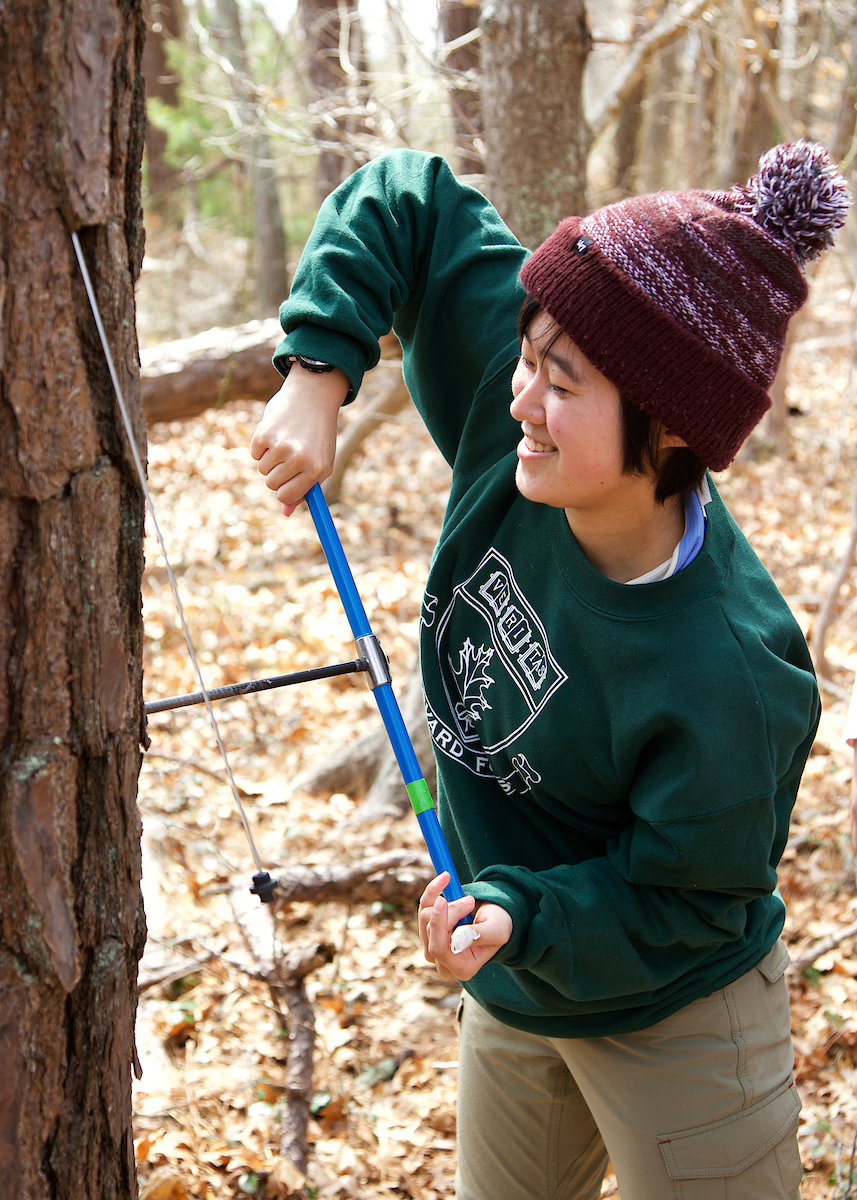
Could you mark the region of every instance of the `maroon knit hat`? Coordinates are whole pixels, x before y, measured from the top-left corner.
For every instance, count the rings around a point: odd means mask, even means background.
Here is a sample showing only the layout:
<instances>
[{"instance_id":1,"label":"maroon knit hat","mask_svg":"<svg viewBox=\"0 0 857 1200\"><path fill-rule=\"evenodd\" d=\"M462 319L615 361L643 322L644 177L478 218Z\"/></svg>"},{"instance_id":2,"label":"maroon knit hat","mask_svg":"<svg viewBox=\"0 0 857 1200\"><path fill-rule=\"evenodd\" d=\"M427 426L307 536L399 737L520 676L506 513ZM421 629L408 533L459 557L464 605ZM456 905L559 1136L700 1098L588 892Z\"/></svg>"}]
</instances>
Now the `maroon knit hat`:
<instances>
[{"instance_id":1,"label":"maroon knit hat","mask_svg":"<svg viewBox=\"0 0 857 1200\"><path fill-rule=\"evenodd\" d=\"M833 243L834 231L844 223L849 201L846 183L821 146L802 141L768 150L750 183L722 193L691 190L640 195L605 207L584 218L568 217L528 260L521 273L522 283L586 356L633 403L685 441L704 464L714 470L724 470L771 403L767 393L777 371L790 318L808 296L802 266Z\"/></svg>"}]
</instances>

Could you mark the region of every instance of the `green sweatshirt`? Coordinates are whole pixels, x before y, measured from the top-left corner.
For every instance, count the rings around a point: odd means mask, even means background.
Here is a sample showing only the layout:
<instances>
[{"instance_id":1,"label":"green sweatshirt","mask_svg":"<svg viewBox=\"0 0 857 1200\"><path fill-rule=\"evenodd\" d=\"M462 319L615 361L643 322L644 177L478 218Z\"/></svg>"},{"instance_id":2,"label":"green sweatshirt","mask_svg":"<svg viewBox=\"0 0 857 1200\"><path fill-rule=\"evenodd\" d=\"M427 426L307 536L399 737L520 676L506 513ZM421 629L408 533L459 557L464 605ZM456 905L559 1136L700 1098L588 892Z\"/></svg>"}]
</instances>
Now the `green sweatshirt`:
<instances>
[{"instance_id":1,"label":"green sweatshirt","mask_svg":"<svg viewBox=\"0 0 857 1200\"><path fill-rule=\"evenodd\" d=\"M465 987L495 1018L548 1037L606 1036L644 1028L739 977L761 959L781 932L785 911L774 886L792 807L819 716L818 694L805 641L780 594L715 493L702 549L690 566L663 582L632 586L611 582L589 565L560 510L523 499L513 484L520 428L509 414L523 250L482 195L458 183L442 158L406 151L384 156L355 173L324 204L280 317L287 335L276 354L301 353L336 363L358 388L363 371L378 359L378 338L392 325L403 344L406 381L434 439L454 470L451 498L428 581L422 619L421 655L428 716L438 762L438 804L442 826L467 893L502 905L513 917L513 937Z\"/></svg>"}]
</instances>

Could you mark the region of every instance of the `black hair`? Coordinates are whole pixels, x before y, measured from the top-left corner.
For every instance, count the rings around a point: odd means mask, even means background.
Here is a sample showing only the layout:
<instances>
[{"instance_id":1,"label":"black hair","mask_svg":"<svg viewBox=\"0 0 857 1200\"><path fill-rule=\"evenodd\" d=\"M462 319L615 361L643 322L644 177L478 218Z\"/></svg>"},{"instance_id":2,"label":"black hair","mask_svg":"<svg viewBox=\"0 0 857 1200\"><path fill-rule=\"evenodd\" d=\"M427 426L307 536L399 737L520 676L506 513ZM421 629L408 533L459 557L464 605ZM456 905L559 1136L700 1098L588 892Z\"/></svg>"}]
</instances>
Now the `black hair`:
<instances>
[{"instance_id":1,"label":"black hair","mask_svg":"<svg viewBox=\"0 0 857 1200\"><path fill-rule=\"evenodd\" d=\"M673 495L679 495L684 499L693 491L700 487L705 474L705 466L690 447L673 447L663 450L660 445L663 428L662 424L636 406L620 391L622 425L623 429L623 469L626 474L638 475L651 474L656 481L655 500L662 505ZM534 317L543 309L536 297L527 294L522 304L518 318L518 340L522 342ZM564 331L556 322L546 346L547 350Z\"/></svg>"}]
</instances>

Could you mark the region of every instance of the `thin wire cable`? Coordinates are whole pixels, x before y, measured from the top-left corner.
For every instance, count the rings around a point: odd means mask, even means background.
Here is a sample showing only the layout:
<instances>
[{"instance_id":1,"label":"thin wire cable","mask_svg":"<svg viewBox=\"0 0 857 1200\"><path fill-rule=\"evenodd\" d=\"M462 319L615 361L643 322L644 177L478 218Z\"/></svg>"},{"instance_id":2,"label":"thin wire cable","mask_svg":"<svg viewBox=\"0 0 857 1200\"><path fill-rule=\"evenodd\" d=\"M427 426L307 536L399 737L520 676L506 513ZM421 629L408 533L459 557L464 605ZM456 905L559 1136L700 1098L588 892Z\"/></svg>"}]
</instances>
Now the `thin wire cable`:
<instances>
[{"instance_id":1,"label":"thin wire cable","mask_svg":"<svg viewBox=\"0 0 857 1200\"><path fill-rule=\"evenodd\" d=\"M91 280L76 231L72 231L71 237L114 389L135 466L137 471L160 550L164 560L171 589L189 654L195 671L213 732L254 861L258 872L262 872L262 865L251 832L214 714L209 696L191 639L182 603L148 486L133 429L110 351Z\"/></svg>"}]
</instances>

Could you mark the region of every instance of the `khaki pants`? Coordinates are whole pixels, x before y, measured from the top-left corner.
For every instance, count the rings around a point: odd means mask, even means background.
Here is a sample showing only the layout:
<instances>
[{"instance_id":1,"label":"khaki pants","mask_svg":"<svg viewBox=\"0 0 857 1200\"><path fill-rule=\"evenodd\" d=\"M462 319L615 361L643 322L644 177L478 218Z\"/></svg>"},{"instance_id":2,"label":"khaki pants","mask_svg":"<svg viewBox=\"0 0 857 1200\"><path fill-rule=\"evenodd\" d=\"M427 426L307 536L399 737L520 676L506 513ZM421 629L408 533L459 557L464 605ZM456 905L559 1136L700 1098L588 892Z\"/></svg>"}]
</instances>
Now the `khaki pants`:
<instances>
[{"instance_id":1,"label":"khaki pants","mask_svg":"<svg viewBox=\"0 0 857 1200\"><path fill-rule=\"evenodd\" d=\"M698 1000L646 1031L611 1038L562 1039L533 1036L499 1023L468 996L463 1007L459 1059L457 1200L597 1200L608 1158L615 1172L622 1200L798 1200L801 1168L795 1137L800 1104L792 1077L793 1055L784 972L789 956L780 941L756 967L729 986Z\"/></svg>"}]
</instances>

